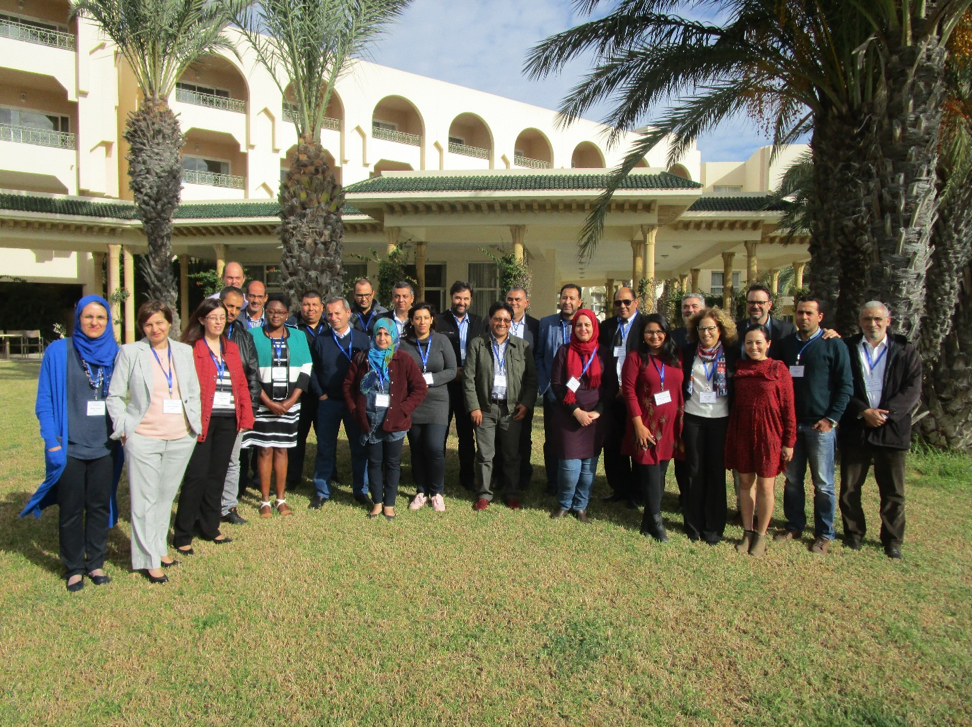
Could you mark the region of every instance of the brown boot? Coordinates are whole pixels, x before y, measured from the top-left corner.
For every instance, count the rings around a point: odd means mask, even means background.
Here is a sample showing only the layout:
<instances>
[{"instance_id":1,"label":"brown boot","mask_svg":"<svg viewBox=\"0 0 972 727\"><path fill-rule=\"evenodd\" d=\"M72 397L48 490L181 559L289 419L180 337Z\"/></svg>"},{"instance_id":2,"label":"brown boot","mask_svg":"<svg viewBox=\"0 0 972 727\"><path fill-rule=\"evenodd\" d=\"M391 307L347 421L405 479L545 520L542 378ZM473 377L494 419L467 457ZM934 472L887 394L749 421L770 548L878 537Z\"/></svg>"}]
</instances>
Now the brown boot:
<instances>
[{"instance_id":1,"label":"brown boot","mask_svg":"<svg viewBox=\"0 0 972 727\"><path fill-rule=\"evenodd\" d=\"M748 530L744 530L743 536L740 542L735 547L737 552L741 554L746 553L750 551L751 544L755 535L754 531Z\"/></svg>"},{"instance_id":2,"label":"brown boot","mask_svg":"<svg viewBox=\"0 0 972 727\"><path fill-rule=\"evenodd\" d=\"M766 548L766 535L760 534L754 532L752 542L748 551L751 556L756 557L761 557L765 554Z\"/></svg>"}]
</instances>

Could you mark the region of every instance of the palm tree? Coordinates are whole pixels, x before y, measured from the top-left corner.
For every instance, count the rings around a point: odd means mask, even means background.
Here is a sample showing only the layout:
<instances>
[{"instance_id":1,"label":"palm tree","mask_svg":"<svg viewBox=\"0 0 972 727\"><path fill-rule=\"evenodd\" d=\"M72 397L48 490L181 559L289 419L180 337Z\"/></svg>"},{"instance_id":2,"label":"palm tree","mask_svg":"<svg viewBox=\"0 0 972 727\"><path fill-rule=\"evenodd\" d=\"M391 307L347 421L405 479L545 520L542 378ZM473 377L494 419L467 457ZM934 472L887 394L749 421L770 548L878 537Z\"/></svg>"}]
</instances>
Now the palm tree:
<instances>
[{"instance_id":1,"label":"palm tree","mask_svg":"<svg viewBox=\"0 0 972 727\"><path fill-rule=\"evenodd\" d=\"M202 56L223 49L233 50L221 33L229 20L219 3L203 0L74 0L71 15L90 17L117 47L135 75L142 97L139 107L127 117L124 137L130 146L127 157L129 174L137 215L148 243L148 263L144 268L148 297L165 301L176 316L178 288L172 268L172 217L180 201L182 170L181 149L185 141L178 122L167 101L183 71ZM175 332L180 329L176 319Z\"/></svg>"},{"instance_id":2,"label":"palm tree","mask_svg":"<svg viewBox=\"0 0 972 727\"><path fill-rule=\"evenodd\" d=\"M282 243L281 279L293 302L307 289L319 290L325 297L343 292L343 225L340 213L345 196L326 163L320 135L335 82L401 12L411 0L261 0L258 6L244 0L234 0L233 18L252 47L258 62L267 70L286 99L286 85L290 83L295 97L294 120L298 136L297 150L279 193L281 224L278 230Z\"/></svg>"}]
</instances>

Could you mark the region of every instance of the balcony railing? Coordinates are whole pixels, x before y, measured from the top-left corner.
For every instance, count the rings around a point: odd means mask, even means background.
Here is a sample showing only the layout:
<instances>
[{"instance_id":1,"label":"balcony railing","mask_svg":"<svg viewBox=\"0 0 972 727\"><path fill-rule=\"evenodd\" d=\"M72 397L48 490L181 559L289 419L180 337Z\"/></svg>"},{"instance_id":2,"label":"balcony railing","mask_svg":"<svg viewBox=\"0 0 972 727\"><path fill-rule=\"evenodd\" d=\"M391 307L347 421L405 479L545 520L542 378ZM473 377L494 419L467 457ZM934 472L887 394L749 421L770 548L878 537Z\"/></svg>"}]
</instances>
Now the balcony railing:
<instances>
[{"instance_id":1,"label":"balcony railing","mask_svg":"<svg viewBox=\"0 0 972 727\"><path fill-rule=\"evenodd\" d=\"M72 150L76 150L76 134L4 124L0 124L0 141L6 141Z\"/></svg>"},{"instance_id":2,"label":"balcony railing","mask_svg":"<svg viewBox=\"0 0 972 727\"><path fill-rule=\"evenodd\" d=\"M483 159L489 159L489 150L487 149L453 142L449 142L448 147L448 152L473 157Z\"/></svg>"},{"instance_id":3,"label":"balcony railing","mask_svg":"<svg viewBox=\"0 0 972 727\"><path fill-rule=\"evenodd\" d=\"M296 105L285 101L283 104L283 121L291 123L295 123L297 111ZM329 117L324 117L321 128L336 131L340 131L340 119Z\"/></svg>"},{"instance_id":4,"label":"balcony railing","mask_svg":"<svg viewBox=\"0 0 972 727\"><path fill-rule=\"evenodd\" d=\"M223 97L211 94L201 93L176 87L176 100L180 102L216 109L240 113L246 113L246 102L242 100Z\"/></svg>"},{"instance_id":5,"label":"balcony railing","mask_svg":"<svg viewBox=\"0 0 972 727\"><path fill-rule=\"evenodd\" d=\"M234 176L208 172L188 170L183 170L183 181L188 184L193 184L226 188L235 189L243 189L245 181L243 176Z\"/></svg>"},{"instance_id":6,"label":"balcony railing","mask_svg":"<svg viewBox=\"0 0 972 727\"><path fill-rule=\"evenodd\" d=\"M38 27L28 24L3 18L0 22L0 38L8 38L47 46L72 51L76 48L75 38L72 34Z\"/></svg>"},{"instance_id":7,"label":"balcony railing","mask_svg":"<svg viewBox=\"0 0 972 727\"><path fill-rule=\"evenodd\" d=\"M550 162L542 160L535 159L520 155L514 155L514 165L517 166L538 169L550 168Z\"/></svg>"},{"instance_id":8,"label":"balcony railing","mask_svg":"<svg viewBox=\"0 0 972 727\"><path fill-rule=\"evenodd\" d=\"M379 139L415 146L421 146L421 136L404 132L373 126L372 133L373 138Z\"/></svg>"}]
</instances>

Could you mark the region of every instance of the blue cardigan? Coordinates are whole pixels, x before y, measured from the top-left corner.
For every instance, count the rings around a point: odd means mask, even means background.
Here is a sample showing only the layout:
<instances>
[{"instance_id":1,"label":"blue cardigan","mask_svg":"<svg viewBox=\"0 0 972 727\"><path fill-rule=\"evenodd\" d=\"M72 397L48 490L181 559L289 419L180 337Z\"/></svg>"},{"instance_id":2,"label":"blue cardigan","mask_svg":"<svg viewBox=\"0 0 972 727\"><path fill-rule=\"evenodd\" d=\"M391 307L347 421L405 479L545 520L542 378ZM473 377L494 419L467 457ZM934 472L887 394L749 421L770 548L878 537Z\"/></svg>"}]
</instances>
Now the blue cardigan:
<instances>
[{"instance_id":1,"label":"blue cardigan","mask_svg":"<svg viewBox=\"0 0 972 727\"><path fill-rule=\"evenodd\" d=\"M74 352L69 339L60 339L49 345L45 352L39 376L35 412L40 424L40 434L44 441L46 477L20 514L22 518L31 512L38 519L43 509L58 503L57 484L66 466L68 437L67 394L67 370L69 349ZM116 494L124 457L119 447L115 463L109 514L109 527L113 527L117 521L118 512ZM59 446L61 450L50 452L51 448Z\"/></svg>"}]
</instances>

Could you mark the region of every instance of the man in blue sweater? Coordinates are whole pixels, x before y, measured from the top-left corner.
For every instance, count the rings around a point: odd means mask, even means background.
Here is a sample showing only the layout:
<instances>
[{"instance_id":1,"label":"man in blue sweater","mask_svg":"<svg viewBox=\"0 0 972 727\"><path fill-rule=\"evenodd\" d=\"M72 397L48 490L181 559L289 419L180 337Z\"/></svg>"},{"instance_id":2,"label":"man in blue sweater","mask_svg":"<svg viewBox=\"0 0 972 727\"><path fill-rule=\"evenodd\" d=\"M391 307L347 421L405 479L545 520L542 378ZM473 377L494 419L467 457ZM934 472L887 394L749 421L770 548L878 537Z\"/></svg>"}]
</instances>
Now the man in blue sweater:
<instances>
[{"instance_id":1,"label":"man in blue sweater","mask_svg":"<svg viewBox=\"0 0 972 727\"><path fill-rule=\"evenodd\" d=\"M789 368L793 383L797 424L797 439L792 458L786 467L784 493L785 528L774 535L776 541L801 539L806 523L804 479L808 462L814 487L814 520L815 540L811 551L824 556L835 536L834 523L836 507L835 474L836 425L843 415L852 394L851 366L846 345L838 338L824 338L824 331L819 327L824 315L821 300L806 296L798 299L794 317L797 331L781 340L777 355Z\"/></svg>"},{"instance_id":2,"label":"man in blue sweater","mask_svg":"<svg viewBox=\"0 0 972 727\"><path fill-rule=\"evenodd\" d=\"M363 504L370 504L366 489L366 451L360 439L360 432L344 402L343 383L355 355L370 348L370 340L366 334L350 327L351 308L347 300L341 297L331 297L325 303L325 313L330 330L317 336L312 349L313 373L311 380L311 392L318 397L318 445L314 471L315 494L308 507L319 510L331 497L331 487L336 459L337 437L342 421L349 441L352 461L353 493L355 500Z\"/></svg>"}]
</instances>

